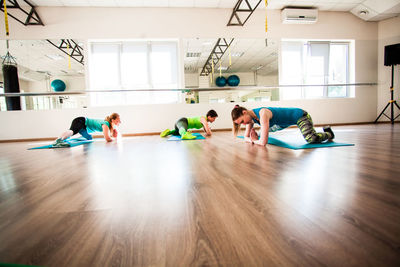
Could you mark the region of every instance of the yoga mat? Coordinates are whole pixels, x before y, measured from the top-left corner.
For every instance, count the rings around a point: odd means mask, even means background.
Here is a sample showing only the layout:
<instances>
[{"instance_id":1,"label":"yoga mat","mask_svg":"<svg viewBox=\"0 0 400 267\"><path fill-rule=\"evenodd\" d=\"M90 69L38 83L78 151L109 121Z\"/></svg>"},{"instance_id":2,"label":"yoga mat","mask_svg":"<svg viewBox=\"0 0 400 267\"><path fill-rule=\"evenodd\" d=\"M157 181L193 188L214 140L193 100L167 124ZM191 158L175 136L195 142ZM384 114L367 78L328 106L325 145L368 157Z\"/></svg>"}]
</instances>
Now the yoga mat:
<instances>
[{"instance_id":1,"label":"yoga mat","mask_svg":"<svg viewBox=\"0 0 400 267\"><path fill-rule=\"evenodd\" d=\"M310 144L305 141L303 137L303 136L296 135L292 135L288 134L290 135L269 136L268 140L268 144L296 150L299 149L304 149L317 148L326 147L347 146L354 146L354 144L345 143L341 143L332 141L333 142L316 143ZM238 138L245 138L242 136L238 136Z\"/></svg>"},{"instance_id":2,"label":"yoga mat","mask_svg":"<svg viewBox=\"0 0 400 267\"><path fill-rule=\"evenodd\" d=\"M80 137L81 138L66 139L65 141L70 144L70 147L73 147L93 142L93 140L87 140L86 138ZM53 147L52 144L48 145L42 146L30 148L27 150L42 149L47 149L64 148L69 148L67 147Z\"/></svg>"},{"instance_id":3,"label":"yoga mat","mask_svg":"<svg viewBox=\"0 0 400 267\"><path fill-rule=\"evenodd\" d=\"M185 139L181 139L181 136L174 136L174 135L168 138L167 141L183 141L198 140L205 139L205 137L199 133L192 133L195 137L196 135L196 139L189 139L191 140Z\"/></svg>"}]
</instances>

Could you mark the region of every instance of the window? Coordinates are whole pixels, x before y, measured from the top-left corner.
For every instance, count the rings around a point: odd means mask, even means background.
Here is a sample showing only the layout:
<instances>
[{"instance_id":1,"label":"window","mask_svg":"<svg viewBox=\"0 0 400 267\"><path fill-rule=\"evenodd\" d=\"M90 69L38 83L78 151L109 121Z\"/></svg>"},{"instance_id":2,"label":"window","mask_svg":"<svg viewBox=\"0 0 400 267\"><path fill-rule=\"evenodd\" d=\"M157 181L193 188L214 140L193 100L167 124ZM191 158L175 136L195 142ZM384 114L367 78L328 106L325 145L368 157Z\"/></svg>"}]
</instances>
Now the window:
<instances>
[{"instance_id":1,"label":"window","mask_svg":"<svg viewBox=\"0 0 400 267\"><path fill-rule=\"evenodd\" d=\"M7 104L6 97L0 97L0 111L7 111ZM25 97L19 97L21 106L21 110L25 110L26 108ZM5 93L3 85L3 83L0 87L0 93L4 94ZM22 93L24 92L22 91L21 91Z\"/></svg>"},{"instance_id":2,"label":"window","mask_svg":"<svg viewBox=\"0 0 400 267\"><path fill-rule=\"evenodd\" d=\"M158 91L150 91L153 89L173 89L178 87L178 75L177 42L116 42L108 43L92 42L90 46L89 59L89 76L90 88L93 90L117 90L122 92L116 93L100 93L92 94L91 103L96 106L103 105L138 104L172 103L179 101L179 93L171 91L162 92ZM130 90L133 89L148 89L148 91L136 92L123 92L123 90Z\"/></svg>"},{"instance_id":3,"label":"window","mask_svg":"<svg viewBox=\"0 0 400 267\"><path fill-rule=\"evenodd\" d=\"M282 58L281 85L300 85L296 87L285 87L280 90L281 100L307 98L307 99L329 97L348 97L351 95L350 90L350 86L323 86L326 84L347 84L350 80L350 71L349 64L350 60L349 51L350 42L336 42L326 41L322 42L312 41L282 41ZM302 85L317 85L304 87Z\"/></svg>"},{"instance_id":4,"label":"window","mask_svg":"<svg viewBox=\"0 0 400 267\"><path fill-rule=\"evenodd\" d=\"M53 97L43 96L34 96L33 98L32 96L33 105L33 109L36 110L45 110L54 109L54 99L51 98Z\"/></svg>"},{"instance_id":5,"label":"window","mask_svg":"<svg viewBox=\"0 0 400 267\"><path fill-rule=\"evenodd\" d=\"M209 101L209 103L225 103L225 98L210 98Z\"/></svg>"},{"instance_id":6,"label":"window","mask_svg":"<svg viewBox=\"0 0 400 267\"><path fill-rule=\"evenodd\" d=\"M5 97L0 97L0 111L6 111L7 109ZM3 86L0 86L0 93L4 94L2 93L4 93L4 89Z\"/></svg>"}]
</instances>

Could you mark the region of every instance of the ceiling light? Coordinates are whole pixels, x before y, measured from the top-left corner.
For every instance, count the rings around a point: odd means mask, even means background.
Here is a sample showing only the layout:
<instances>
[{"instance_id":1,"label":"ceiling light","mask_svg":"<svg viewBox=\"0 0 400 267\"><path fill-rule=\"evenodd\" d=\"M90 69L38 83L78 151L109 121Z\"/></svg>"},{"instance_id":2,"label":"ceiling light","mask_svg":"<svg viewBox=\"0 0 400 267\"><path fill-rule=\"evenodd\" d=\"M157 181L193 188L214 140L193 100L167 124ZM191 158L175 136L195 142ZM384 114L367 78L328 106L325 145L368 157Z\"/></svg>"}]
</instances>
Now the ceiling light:
<instances>
[{"instance_id":1,"label":"ceiling light","mask_svg":"<svg viewBox=\"0 0 400 267\"><path fill-rule=\"evenodd\" d=\"M60 60L64 59L64 57L60 55L56 54L58 55L44 55L47 57L53 60Z\"/></svg>"},{"instance_id":2,"label":"ceiling light","mask_svg":"<svg viewBox=\"0 0 400 267\"><path fill-rule=\"evenodd\" d=\"M186 55L186 57L200 57L201 53L197 52L187 52Z\"/></svg>"},{"instance_id":3,"label":"ceiling light","mask_svg":"<svg viewBox=\"0 0 400 267\"><path fill-rule=\"evenodd\" d=\"M366 10L363 10L359 11L359 13L360 16L365 16L369 14L370 13Z\"/></svg>"},{"instance_id":4,"label":"ceiling light","mask_svg":"<svg viewBox=\"0 0 400 267\"><path fill-rule=\"evenodd\" d=\"M258 65L260 66L255 66L251 68L251 70L255 70L256 71L264 67L263 65Z\"/></svg>"},{"instance_id":5,"label":"ceiling light","mask_svg":"<svg viewBox=\"0 0 400 267\"><path fill-rule=\"evenodd\" d=\"M231 55L233 57L240 57L245 53L243 52L232 52Z\"/></svg>"}]
</instances>

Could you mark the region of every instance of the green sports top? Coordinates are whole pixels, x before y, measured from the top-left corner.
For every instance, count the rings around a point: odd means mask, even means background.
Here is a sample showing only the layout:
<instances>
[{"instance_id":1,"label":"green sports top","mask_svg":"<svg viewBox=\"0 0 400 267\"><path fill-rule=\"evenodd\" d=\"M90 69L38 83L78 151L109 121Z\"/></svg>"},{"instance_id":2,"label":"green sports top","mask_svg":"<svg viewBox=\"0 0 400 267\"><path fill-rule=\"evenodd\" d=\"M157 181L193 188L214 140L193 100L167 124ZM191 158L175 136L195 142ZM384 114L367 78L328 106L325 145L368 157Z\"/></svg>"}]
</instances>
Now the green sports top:
<instances>
[{"instance_id":1,"label":"green sports top","mask_svg":"<svg viewBox=\"0 0 400 267\"><path fill-rule=\"evenodd\" d=\"M107 125L110 129L110 125L108 121L98 119L94 119L86 118L86 128L89 133L98 132L103 132L102 125Z\"/></svg>"},{"instance_id":2,"label":"green sports top","mask_svg":"<svg viewBox=\"0 0 400 267\"><path fill-rule=\"evenodd\" d=\"M203 125L200 120L201 119L200 115L199 117L195 117L187 118L188 122L188 128L191 129L199 129L203 128Z\"/></svg>"}]
</instances>

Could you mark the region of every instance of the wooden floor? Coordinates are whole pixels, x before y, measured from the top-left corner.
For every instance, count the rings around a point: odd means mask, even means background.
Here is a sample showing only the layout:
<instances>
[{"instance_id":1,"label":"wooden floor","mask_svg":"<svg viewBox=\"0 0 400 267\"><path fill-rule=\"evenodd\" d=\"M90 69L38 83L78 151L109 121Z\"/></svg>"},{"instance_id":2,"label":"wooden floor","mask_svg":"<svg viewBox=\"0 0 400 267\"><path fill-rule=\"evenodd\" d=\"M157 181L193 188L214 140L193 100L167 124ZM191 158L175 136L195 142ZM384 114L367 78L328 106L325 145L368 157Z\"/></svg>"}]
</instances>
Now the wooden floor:
<instances>
[{"instance_id":1,"label":"wooden floor","mask_svg":"<svg viewBox=\"0 0 400 267\"><path fill-rule=\"evenodd\" d=\"M341 147L295 150L271 146L264 148L233 140L229 132L217 132L213 137L198 141L169 142L156 136L126 138L117 143L106 144L102 141L72 148L49 150L25 150L40 143L0 143L0 262L48 266L319 266L400 266L400 124L371 125L334 127L337 141L355 143L354 147ZM298 130L290 130L286 132L291 134Z\"/></svg>"}]
</instances>

